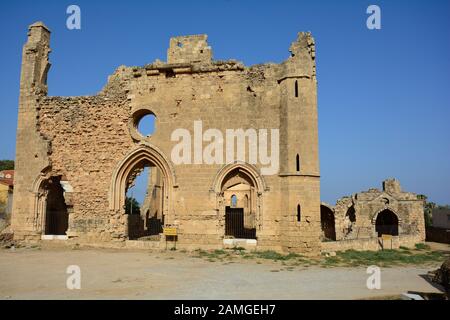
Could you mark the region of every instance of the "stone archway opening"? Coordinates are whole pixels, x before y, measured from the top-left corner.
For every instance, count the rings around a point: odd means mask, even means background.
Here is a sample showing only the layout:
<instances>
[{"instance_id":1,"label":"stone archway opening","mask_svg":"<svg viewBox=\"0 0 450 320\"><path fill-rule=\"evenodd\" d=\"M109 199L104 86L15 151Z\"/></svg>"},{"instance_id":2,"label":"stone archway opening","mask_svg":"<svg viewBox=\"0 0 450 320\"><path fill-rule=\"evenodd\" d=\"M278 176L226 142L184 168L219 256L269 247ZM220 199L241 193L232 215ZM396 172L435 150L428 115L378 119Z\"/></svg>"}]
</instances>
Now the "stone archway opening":
<instances>
[{"instance_id":1,"label":"stone archway opening","mask_svg":"<svg viewBox=\"0 0 450 320\"><path fill-rule=\"evenodd\" d=\"M144 159L134 165L134 167L130 172L126 181L125 192L125 212L128 222L128 238L131 240L148 237L152 237L159 241L159 234L162 232L164 224L164 199L165 189L164 178L160 169L147 159Z\"/></svg>"},{"instance_id":2,"label":"stone archway opening","mask_svg":"<svg viewBox=\"0 0 450 320\"><path fill-rule=\"evenodd\" d=\"M375 228L379 238L380 237L384 234L387 235L398 236L399 232L398 233L399 228L398 227L399 223L397 215L390 210L386 209L378 213L375 224Z\"/></svg>"},{"instance_id":3,"label":"stone archway opening","mask_svg":"<svg viewBox=\"0 0 450 320\"><path fill-rule=\"evenodd\" d=\"M225 201L225 238L252 239L256 239L256 227L257 223L256 214L256 197L257 197L255 184L253 178L244 171L239 168L235 168L228 173L224 178L221 184L221 192Z\"/></svg>"},{"instance_id":4,"label":"stone archway opening","mask_svg":"<svg viewBox=\"0 0 450 320\"><path fill-rule=\"evenodd\" d=\"M321 222L322 236L323 240L329 240L336 241L335 220L334 213L329 207L322 205L320 206L321 218Z\"/></svg>"},{"instance_id":5,"label":"stone archway opening","mask_svg":"<svg viewBox=\"0 0 450 320\"><path fill-rule=\"evenodd\" d=\"M45 201L45 222L43 230L45 235L66 235L68 228L68 211L64 196L64 190L61 184L61 176L56 177L52 177L44 182L42 188L46 194Z\"/></svg>"},{"instance_id":6,"label":"stone archway opening","mask_svg":"<svg viewBox=\"0 0 450 320\"><path fill-rule=\"evenodd\" d=\"M175 173L170 163L160 150L153 146L147 144L138 147L127 155L119 164L113 174L110 190L110 208L116 216L117 225L115 225L122 237L133 240L145 237L153 237L149 240L158 240L162 231L163 226L173 224L174 218L173 209L173 205L170 201L174 186L176 186L175 179ZM133 212L127 211L127 198L129 189L134 185L137 176L146 170L149 176L146 185L141 186L146 190L138 209Z\"/></svg>"}]
</instances>

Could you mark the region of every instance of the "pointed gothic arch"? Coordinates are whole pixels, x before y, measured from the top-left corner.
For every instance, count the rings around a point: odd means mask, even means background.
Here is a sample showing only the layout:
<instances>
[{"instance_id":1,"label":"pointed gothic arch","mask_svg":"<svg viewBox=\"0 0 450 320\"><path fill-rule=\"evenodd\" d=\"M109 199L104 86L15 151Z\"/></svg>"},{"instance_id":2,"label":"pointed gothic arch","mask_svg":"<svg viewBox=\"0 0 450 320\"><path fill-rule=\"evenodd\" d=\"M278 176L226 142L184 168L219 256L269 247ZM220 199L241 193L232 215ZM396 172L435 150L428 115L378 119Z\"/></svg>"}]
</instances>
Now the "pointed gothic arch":
<instances>
[{"instance_id":1,"label":"pointed gothic arch","mask_svg":"<svg viewBox=\"0 0 450 320\"><path fill-rule=\"evenodd\" d=\"M387 207L383 209L378 211L373 217L372 222L375 226L375 230L379 238L384 234L395 236L399 236L399 224L400 220L395 212Z\"/></svg>"},{"instance_id":2,"label":"pointed gothic arch","mask_svg":"<svg viewBox=\"0 0 450 320\"><path fill-rule=\"evenodd\" d=\"M216 195L216 209L218 212L220 221L219 225L224 225L217 231L222 235L228 237L228 236L240 238L256 238L258 230L260 230L262 225L262 194L267 188L264 180L256 167L242 162L237 162L224 166L219 170L214 179L211 189ZM231 207L228 200L231 195L236 195L238 200L238 207ZM247 202L247 206L243 205Z\"/></svg>"},{"instance_id":3,"label":"pointed gothic arch","mask_svg":"<svg viewBox=\"0 0 450 320\"><path fill-rule=\"evenodd\" d=\"M124 158L116 167L113 173L109 193L109 203L110 209L125 215L124 207L126 196L126 192L129 182L129 178L137 168L147 165L156 167L161 173L164 187L163 198L163 214L166 218L166 222L170 223L174 218L172 197L173 195L173 188L177 186L175 172L171 163L165 155L155 146L146 143L139 146L127 154Z\"/></svg>"}]
</instances>

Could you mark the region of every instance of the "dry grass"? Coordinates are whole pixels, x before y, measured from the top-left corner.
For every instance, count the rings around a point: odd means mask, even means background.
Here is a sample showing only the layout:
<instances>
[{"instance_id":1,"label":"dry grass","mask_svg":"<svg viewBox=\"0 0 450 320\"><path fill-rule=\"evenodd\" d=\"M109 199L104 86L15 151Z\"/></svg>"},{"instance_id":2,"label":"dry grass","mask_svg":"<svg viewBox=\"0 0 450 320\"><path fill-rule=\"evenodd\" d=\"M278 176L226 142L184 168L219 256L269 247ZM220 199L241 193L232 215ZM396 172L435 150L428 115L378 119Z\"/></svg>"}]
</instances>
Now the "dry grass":
<instances>
[{"instance_id":1,"label":"dry grass","mask_svg":"<svg viewBox=\"0 0 450 320\"><path fill-rule=\"evenodd\" d=\"M312 258L293 253L284 254L273 251L246 251L244 248L222 249L206 251L201 249L194 251L194 257L201 258L211 262L222 261L233 261L237 262L252 261L258 264L263 264L269 262L278 262L288 270L292 270L296 267L306 267L315 265L327 268L330 267L354 267L374 265L385 267L404 265L424 265L443 261L448 256L450 256L450 252L438 251L433 251L426 245L417 245L415 249L410 249L403 247L397 250L367 251L363 251L349 250L341 252L337 252L336 256L324 256Z\"/></svg>"}]
</instances>

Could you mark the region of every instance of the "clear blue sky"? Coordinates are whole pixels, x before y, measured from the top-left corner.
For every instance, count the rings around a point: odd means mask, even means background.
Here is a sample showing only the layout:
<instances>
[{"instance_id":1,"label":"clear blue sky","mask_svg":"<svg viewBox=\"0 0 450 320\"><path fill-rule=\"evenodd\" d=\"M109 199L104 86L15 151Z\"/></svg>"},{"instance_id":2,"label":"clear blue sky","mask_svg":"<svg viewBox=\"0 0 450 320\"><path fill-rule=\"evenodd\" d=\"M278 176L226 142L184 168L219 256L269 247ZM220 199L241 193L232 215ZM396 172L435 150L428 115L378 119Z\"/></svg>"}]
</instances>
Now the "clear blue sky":
<instances>
[{"instance_id":1,"label":"clear blue sky","mask_svg":"<svg viewBox=\"0 0 450 320\"><path fill-rule=\"evenodd\" d=\"M82 95L95 94L105 85L108 76L120 65L143 65L157 59L165 60L169 37L177 35L207 33L216 59L238 59L249 65L266 62L280 62L287 58L289 45L296 37L297 31L311 31L316 39L319 106L319 126L322 200L332 203L339 197L380 185L382 180L388 177L397 177L405 190L428 195L431 200L441 204L450 204L450 198L450 1L391 0L387 1L242 1L235 0L209 1L130 1L2 1L0 5L0 30L2 42L0 65L0 101L1 105L0 146L0 159L14 159L21 53L22 46L26 39L27 26L38 20L44 21L52 31L52 64L48 82L50 95ZM366 8L371 4L380 5L382 12L382 29L377 32L366 29ZM82 28L79 32L66 29L66 7L75 3L81 7Z\"/></svg>"}]
</instances>

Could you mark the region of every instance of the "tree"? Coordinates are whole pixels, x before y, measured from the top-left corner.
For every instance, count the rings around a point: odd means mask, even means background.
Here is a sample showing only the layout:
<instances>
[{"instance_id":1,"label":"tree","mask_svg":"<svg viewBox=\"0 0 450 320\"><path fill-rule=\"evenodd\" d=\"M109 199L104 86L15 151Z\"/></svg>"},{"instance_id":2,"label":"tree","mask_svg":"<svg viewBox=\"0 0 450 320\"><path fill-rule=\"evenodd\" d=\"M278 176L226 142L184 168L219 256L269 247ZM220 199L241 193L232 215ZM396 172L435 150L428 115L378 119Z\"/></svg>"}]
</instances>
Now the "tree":
<instances>
[{"instance_id":1,"label":"tree","mask_svg":"<svg viewBox=\"0 0 450 320\"><path fill-rule=\"evenodd\" d=\"M418 195L418 198L424 201L424 212L425 226L427 227L431 227L432 225L432 211L437 207L435 203L433 202L429 202L427 201L428 197L424 195Z\"/></svg>"},{"instance_id":2,"label":"tree","mask_svg":"<svg viewBox=\"0 0 450 320\"><path fill-rule=\"evenodd\" d=\"M12 160L0 160L0 171L7 170L13 170L14 168L14 161Z\"/></svg>"},{"instance_id":3,"label":"tree","mask_svg":"<svg viewBox=\"0 0 450 320\"><path fill-rule=\"evenodd\" d=\"M125 213L128 214L140 214L140 206L138 202L135 198L131 197L126 197L125 206Z\"/></svg>"}]
</instances>

